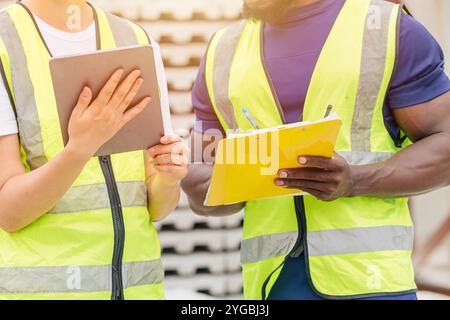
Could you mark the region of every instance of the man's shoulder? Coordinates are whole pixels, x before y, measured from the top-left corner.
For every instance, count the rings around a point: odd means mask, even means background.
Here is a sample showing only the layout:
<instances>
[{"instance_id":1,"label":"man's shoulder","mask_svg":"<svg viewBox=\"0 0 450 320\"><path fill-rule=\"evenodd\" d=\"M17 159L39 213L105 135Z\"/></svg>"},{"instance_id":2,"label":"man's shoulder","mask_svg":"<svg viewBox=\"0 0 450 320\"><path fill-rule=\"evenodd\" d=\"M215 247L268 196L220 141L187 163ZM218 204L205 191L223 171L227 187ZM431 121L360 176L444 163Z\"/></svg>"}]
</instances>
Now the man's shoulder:
<instances>
[{"instance_id":1,"label":"man's shoulder","mask_svg":"<svg viewBox=\"0 0 450 320\"><path fill-rule=\"evenodd\" d=\"M405 13L402 13L400 24L400 46L412 46L417 49L421 49L422 45L426 47L422 49L427 49L427 44L432 46L428 49L435 49L440 47L433 35L429 32L425 26L413 17Z\"/></svg>"},{"instance_id":2,"label":"man's shoulder","mask_svg":"<svg viewBox=\"0 0 450 320\"><path fill-rule=\"evenodd\" d=\"M401 19L400 25L399 44L397 58L400 66L405 69L409 69L412 73L416 72L415 77L431 72L435 68L441 66L444 62L444 54L441 46L437 40L423 24L410 15L403 13ZM404 73L407 70L397 70Z\"/></svg>"},{"instance_id":3,"label":"man's shoulder","mask_svg":"<svg viewBox=\"0 0 450 320\"><path fill-rule=\"evenodd\" d=\"M388 95L389 106L394 109L417 105L435 98L448 91L450 87L450 82L445 72L445 63L443 51L437 40L434 37L418 20L404 13L401 18L399 44L397 56L397 67L393 77Z\"/></svg>"}]
</instances>

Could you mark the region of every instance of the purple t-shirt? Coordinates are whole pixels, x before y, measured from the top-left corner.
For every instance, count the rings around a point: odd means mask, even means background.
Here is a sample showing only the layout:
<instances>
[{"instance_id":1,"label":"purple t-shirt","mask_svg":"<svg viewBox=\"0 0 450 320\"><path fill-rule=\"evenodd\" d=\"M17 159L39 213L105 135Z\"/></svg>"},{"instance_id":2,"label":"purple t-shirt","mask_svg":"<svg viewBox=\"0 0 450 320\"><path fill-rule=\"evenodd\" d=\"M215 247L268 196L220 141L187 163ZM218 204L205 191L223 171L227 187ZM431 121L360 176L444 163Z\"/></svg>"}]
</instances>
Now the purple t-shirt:
<instances>
[{"instance_id":1,"label":"purple t-shirt","mask_svg":"<svg viewBox=\"0 0 450 320\"><path fill-rule=\"evenodd\" d=\"M278 25L266 25L264 31L264 57L287 122L297 122L301 117L306 95L313 72L323 46L342 7L345 0L324 0L293 11ZM393 138L398 137L400 130L392 115L391 109L400 108L417 105L433 99L450 90L450 82L444 70L444 57L441 47L429 32L415 19L403 13L400 27L399 54L397 62L397 68L387 94L384 112L385 125ZM208 93L205 80L205 65L203 60L193 88L192 98L196 119L194 130L202 133L211 128L223 129L213 109Z\"/></svg>"}]
</instances>

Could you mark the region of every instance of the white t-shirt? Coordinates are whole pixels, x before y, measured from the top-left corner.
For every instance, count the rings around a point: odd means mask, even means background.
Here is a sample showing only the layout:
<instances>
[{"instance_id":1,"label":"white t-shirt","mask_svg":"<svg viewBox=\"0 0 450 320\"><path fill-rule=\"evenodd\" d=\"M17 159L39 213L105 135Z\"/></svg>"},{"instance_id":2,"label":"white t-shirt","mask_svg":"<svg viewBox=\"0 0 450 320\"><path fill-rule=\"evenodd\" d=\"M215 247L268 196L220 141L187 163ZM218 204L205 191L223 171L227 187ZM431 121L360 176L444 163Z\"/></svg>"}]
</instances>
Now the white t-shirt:
<instances>
[{"instance_id":1,"label":"white t-shirt","mask_svg":"<svg viewBox=\"0 0 450 320\"><path fill-rule=\"evenodd\" d=\"M96 51L96 31L94 22L86 29L80 32L74 33L65 32L55 28L43 21L34 15L36 22L49 49L54 57ZM17 123L12 105L3 82L0 77L0 136L3 136L18 133ZM151 39L155 57L155 61L163 111L165 120L168 120L170 116L168 97L168 92L165 73L159 45L152 39ZM165 122L167 132L171 131L170 120Z\"/></svg>"}]
</instances>

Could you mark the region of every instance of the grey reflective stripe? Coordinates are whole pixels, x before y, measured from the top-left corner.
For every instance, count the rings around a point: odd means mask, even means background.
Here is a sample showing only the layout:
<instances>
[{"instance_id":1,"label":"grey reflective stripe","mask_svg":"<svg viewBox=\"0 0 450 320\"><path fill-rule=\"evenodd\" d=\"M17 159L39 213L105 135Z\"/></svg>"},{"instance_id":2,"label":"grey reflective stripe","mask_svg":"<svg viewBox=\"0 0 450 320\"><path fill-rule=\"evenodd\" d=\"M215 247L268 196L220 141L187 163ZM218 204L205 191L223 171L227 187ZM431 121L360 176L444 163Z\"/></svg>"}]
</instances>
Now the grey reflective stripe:
<instances>
[{"instance_id":1,"label":"grey reflective stripe","mask_svg":"<svg viewBox=\"0 0 450 320\"><path fill-rule=\"evenodd\" d=\"M114 37L115 41L117 47L123 47L137 45L138 41L135 33L133 29L129 23L124 19L109 13L105 13L107 19Z\"/></svg>"},{"instance_id":2,"label":"grey reflective stripe","mask_svg":"<svg viewBox=\"0 0 450 320\"><path fill-rule=\"evenodd\" d=\"M244 20L226 29L218 42L215 54L213 68L213 88L215 104L222 117L230 129L239 129L235 118L233 106L229 96L229 88L230 74L235 53L238 46L241 35L245 27L246 23Z\"/></svg>"},{"instance_id":3,"label":"grey reflective stripe","mask_svg":"<svg viewBox=\"0 0 450 320\"><path fill-rule=\"evenodd\" d=\"M396 153L386 152L353 152L349 151L347 152L338 152L338 154L345 158L348 163L352 165L364 165L377 163L385 161L391 158Z\"/></svg>"},{"instance_id":4,"label":"grey reflective stripe","mask_svg":"<svg viewBox=\"0 0 450 320\"><path fill-rule=\"evenodd\" d=\"M253 263L271 258L288 254L292 251L298 237L298 232L292 232L290 233L281 233L261 236L243 240L241 246L241 264L246 264Z\"/></svg>"},{"instance_id":5,"label":"grey reflective stripe","mask_svg":"<svg viewBox=\"0 0 450 320\"><path fill-rule=\"evenodd\" d=\"M413 227L399 226L385 226L381 227L375 227L314 231L307 232L308 252L309 256L337 255L358 253L375 252L394 250L411 251L413 247L414 232Z\"/></svg>"},{"instance_id":6,"label":"grey reflective stripe","mask_svg":"<svg viewBox=\"0 0 450 320\"><path fill-rule=\"evenodd\" d=\"M137 286L155 284L161 284L164 279L164 270L163 265L161 259L157 259L159 260L149 261L128 263L123 265L122 268L123 284L125 289L130 287Z\"/></svg>"},{"instance_id":7,"label":"grey reflective stripe","mask_svg":"<svg viewBox=\"0 0 450 320\"><path fill-rule=\"evenodd\" d=\"M85 185L71 188L48 214L61 214L106 209L110 209L110 203L109 196L106 184L101 184ZM133 207L140 206L147 207L147 187L145 182L137 181L133 181L131 182L117 182L117 186L119 191L122 207Z\"/></svg>"},{"instance_id":8,"label":"grey reflective stripe","mask_svg":"<svg viewBox=\"0 0 450 320\"><path fill-rule=\"evenodd\" d=\"M112 283L111 265L102 265L98 266L66 266L44 267L20 267L0 268L0 294L28 294L51 293L76 293L99 292L106 292L111 291ZM148 261L123 263L122 270L124 289L136 286L162 284L164 277L164 272L161 259Z\"/></svg>"},{"instance_id":9,"label":"grey reflective stripe","mask_svg":"<svg viewBox=\"0 0 450 320\"><path fill-rule=\"evenodd\" d=\"M391 19L391 14L395 7L391 3L381 0L372 0L368 10L362 48L360 76L353 117L351 132L351 136L352 150L361 151L371 151L371 130L374 111L376 107L384 76L386 63L386 54L388 46L389 27Z\"/></svg>"},{"instance_id":10,"label":"grey reflective stripe","mask_svg":"<svg viewBox=\"0 0 450 320\"><path fill-rule=\"evenodd\" d=\"M15 92L17 120L19 128L20 142L26 153L27 157L27 161L31 169L35 169L45 164L48 160L45 154L39 119L33 85L29 73L27 60L21 40L14 23L6 10L0 13L0 36L3 41L9 56L12 76L12 91Z\"/></svg>"}]
</instances>

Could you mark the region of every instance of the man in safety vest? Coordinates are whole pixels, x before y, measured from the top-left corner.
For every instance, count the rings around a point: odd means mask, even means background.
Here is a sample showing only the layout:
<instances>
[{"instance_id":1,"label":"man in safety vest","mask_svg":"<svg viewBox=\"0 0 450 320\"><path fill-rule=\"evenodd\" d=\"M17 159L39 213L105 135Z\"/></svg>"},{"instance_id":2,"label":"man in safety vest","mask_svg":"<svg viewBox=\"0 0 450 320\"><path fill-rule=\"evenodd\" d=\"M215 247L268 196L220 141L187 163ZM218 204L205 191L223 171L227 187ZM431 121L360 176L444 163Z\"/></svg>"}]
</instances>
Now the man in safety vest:
<instances>
[{"instance_id":1,"label":"man in safety vest","mask_svg":"<svg viewBox=\"0 0 450 320\"><path fill-rule=\"evenodd\" d=\"M152 41L140 27L92 6L83 0L58 1L42 0L27 0L10 5L0 12L0 169L0 299L164 299L163 279L164 273L161 261L159 240L152 221L163 219L176 207L180 193L179 181L187 174L185 148L181 138L173 136L162 137L161 144L149 150L119 154L97 158L93 156L101 146L144 109L150 100L150 96L129 108L143 82L139 69L125 76L123 70L116 71L95 98L89 88L84 89L70 119L68 145L63 143L49 66L50 57L141 44L148 44ZM162 103L167 104L167 88L158 44L153 43ZM71 82L71 75L67 74L67 81Z\"/></svg>"},{"instance_id":2,"label":"man in safety vest","mask_svg":"<svg viewBox=\"0 0 450 320\"><path fill-rule=\"evenodd\" d=\"M404 12L400 5L381 0L245 0L244 5L245 20L217 32L211 41L193 89L193 102L196 114L192 146L202 143L206 154L228 132L238 130L245 131L301 121L313 121L323 118L331 104L343 122L334 157L330 159L298 154L299 169L286 168L279 171L274 183L279 187L304 190L310 195L260 200L220 207L205 207L203 203L210 182L212 166L208 161L192 165L182 187L189 195L191 208L199 214L207 216L231 215L245 209L241 254L244 294L247 299L416 299L416 288L411 257L413 246L413 226L408 208L408 198L450 184L450 82L444 71L443 53L438 44L422 25ZM242 113L244 106L254 119L256 126ZM258 188L250 181L242 181L242 188ZM201 161L202 150L194 149L195 161Z\"/></svg>"}]
</instances>

